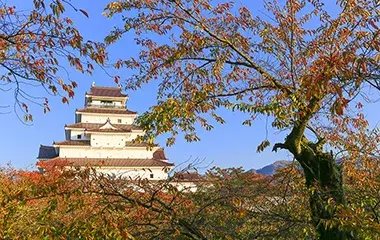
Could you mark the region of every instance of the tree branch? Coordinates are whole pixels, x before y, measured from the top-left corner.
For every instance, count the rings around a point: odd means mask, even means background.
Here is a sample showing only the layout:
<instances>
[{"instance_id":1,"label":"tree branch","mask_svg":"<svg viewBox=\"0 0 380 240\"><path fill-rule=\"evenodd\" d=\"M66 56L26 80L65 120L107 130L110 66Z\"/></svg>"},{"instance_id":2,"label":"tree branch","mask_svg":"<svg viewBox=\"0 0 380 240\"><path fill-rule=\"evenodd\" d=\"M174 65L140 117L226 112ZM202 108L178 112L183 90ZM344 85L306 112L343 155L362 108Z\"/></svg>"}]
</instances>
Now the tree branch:
<instances>
[{"instance_id":1,"label":"tree branch","mask_svg":"<svg viewBox=\"0 0 380 240\"><path fill-rule=\"evenodd\" d=\"M273 84L275 86L279 89L281 89L284 93L289 94L293 93L288 89L288 88L281 84L271 75L266 71L259 65L254 62L249 56L241 51L230 41L226 39L219 36L208 28L203 22L196 18L195 18L193 14L186 9L180 4L179 4L177 0L173 0L174 3L191 18L208 34L215 39L225 44L235 51L241 57L248 62L247 66L254 69L259 73L261 74L263 78L270 80Z\"/></svg>"}]
</instances>

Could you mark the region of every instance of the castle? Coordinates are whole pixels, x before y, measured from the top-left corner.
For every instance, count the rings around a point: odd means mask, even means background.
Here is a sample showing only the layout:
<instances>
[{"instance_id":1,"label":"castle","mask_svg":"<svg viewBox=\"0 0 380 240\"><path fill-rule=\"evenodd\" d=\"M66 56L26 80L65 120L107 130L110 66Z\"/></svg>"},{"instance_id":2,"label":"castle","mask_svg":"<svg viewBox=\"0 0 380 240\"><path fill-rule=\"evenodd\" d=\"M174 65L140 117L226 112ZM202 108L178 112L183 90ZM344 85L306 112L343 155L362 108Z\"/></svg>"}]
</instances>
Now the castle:
<instances>
[{"instance_id":1,"label":"castle","mask_svg":"<svg viewBox=\"0 0 380 240\"><path fill-rule=\"evenodd\" d=\"M135 179L136 178L144 178L152 180L162 180L168 178L168 172L174 168L174 164L169 162L165 155L164 150L156 145L152 147L145 143L138 143L133 140L139 135L145 134L134 122L137 116L137 112L128 110L126 106L128 96L122 93L121 88L107 87L98 87L93 85L89 92L85 94L85 107L75 111L75 124L65 125L65 140L54 142L52 146L40 146L37 165L40 169L49 166L61 165L79 167L94 167L96 171L108 174Z\"/></svg>"}]
</instances>

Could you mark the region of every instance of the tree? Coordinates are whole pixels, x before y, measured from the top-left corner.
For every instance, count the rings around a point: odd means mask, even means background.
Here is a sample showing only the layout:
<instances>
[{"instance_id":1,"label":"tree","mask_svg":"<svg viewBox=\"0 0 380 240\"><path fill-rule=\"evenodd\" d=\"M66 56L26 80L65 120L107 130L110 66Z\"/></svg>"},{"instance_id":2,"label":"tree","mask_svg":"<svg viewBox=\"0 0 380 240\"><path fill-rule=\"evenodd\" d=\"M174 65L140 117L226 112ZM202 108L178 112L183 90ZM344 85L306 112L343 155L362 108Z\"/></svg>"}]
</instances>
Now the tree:
<instances>
[{"instance_id":1,"label":"tree","mask_svg":"<svg viewBox=\"0 0 380 240\"><path fill-rule=\"evenodd\" d=\"M90 169L62 171L60 167L48 171L44 174L16 170L7 168L0 171L0 236L6 239L19 238L23 239L60 238L105 239L188 239L302 239L315 238L316 234L312 224L305 181L297 165L290 165L271 177L245 172L240 169L212 169L207 172L202 181L197 184L198 191L178 191L174 178L168 181L150 182L144 178L134 181L102 175ZM323 223L328 226L337 225L347 229L355 229L361 239L377 239L380 235L380 224L378 220L379 201L378 190L378 164L369 159L362 165L367 167L371 165L370 169L345 166L349 203L346 208L338 207L339 218L332 219ZM335 207L333 202L328 207ZM144 191L135 191L136 188Z\"/></svg>"},{"instance_id":2,"label":"tree","mask_svg":"<svg viewBox=\"0 0 380 240\"><path fill-rule=\"evenodd\" d=\"M320 239L344 239L356 237L354 232L335 225L327 226L323 223L336 217L338 207L327 207L332 205L343 206L347 205L342 178L342 168L337 162L336 149L344 149L344 156L351 156L356 143L351 141L343 142L351 134L363 134L368 126L361 109L363 97L372 88L378 88L379 72L379 2L364 0L337 0L338 15L329 13L321 0L288 0L283 4L271 0L264 5L268 12L263 16L253 16L247 7L237 6L232 2L221 3L208 0L129 0L112 2L106 8L105 15L111 17L123 13L124 26L116 29L105 39L108 44L118 41L126 32L134 30L136 43L142 48L138 57L118 61L115 66L133 68L138 72L125 80L127 89L138 89L145 83L159 79L158 103L140 117L139 123L148 132L142 140L150 142L159 134L169 132L172 136L168 138L167 145L173 144L178 133L183 130L188 141L199 141L194 125L199 124L209 131L213 128L211 119L224 124L224 119L217 115L217 109L222 108L248 113L247 120L242 123L248 126L259 114L273 117L272 127L288 132L285 142L273 144L273 151L281 149L289 151L302 166L306 185L309 189L310 206L313 222ZM266 139L257 149L262 150L271 144Z\"/></svg>"},{"instance_id":3,"label":"tree","mask_svg":"<svg viewBox=\"0 0 380 240\"><path fill-rule=\"evenodd\" d=\"M197 184L198 191L181 191L176 188L178 178L171 177L167 180L151 182L146 179L126 179L104 175L90 168L82 169L68 168L60 164L44 173L15 170L11 168L0 169L0 237L7 239L77 238L86 239L261 239L314 239L316 235L312 220L304 177L298 164L292 164L278 171L274 176L267 177L237 169L210 169ZM337 208L337 218L327 219L322 223L326 226L334 226L355 231L359 239L376 239L380 238L379 205L379 165L377 160L373 158L362 159L360 166L350 159L346 159L344 169L348 203L346 207L330 202L327 208Z\"/></svg>"},{"instance_id":4,"label":"tree","mask_svg":"<svg viewBox=\"0 0 380 240\"><path fill-rule=\"evenodd\" d=\"M104 64L107 56L103 44L84 40L70 18L64 16L66 8L71 8L87 17L89 16L84 10L75 8L68 0L54 0L50 1L40 0L33 0L31 10L19 9L5 1L0 1L0 65L1 69L0 80L2 91L14 91L14 101L6 101L0 103L0 113L9 112L11 108L10 103L14 102L14 110L17 114L21 110L25 121L33 119L28 107L31 103L42 107L45 113L50 110L47 97L35 95L35 87L43 89L50 95L59 95L64 103L68 103L70 98L74 97L74 89L78 84L71 79L67 70L70 66L82 73L92 73L94 67L92 63Z\"/></svg>"},{"instance_id":5,"label":"tree","mask_svg":"<svg viewBox=\"0 0 380 240\"><path fill-rule=\"evenodd\" d=\"M7 239L18 238L24 239L59 238L106 239L262 239L292 239L296 236L301 238L313 236L309 214L302 214L307 207L307 199L303 193L304 188L298 186L303 182L299 174L296 178L289 178L290 174L294 175L298 172L295 168L290 167L272 178L244 172L240 169L211 169L198 184L198 191L179 191L174 187L175 183L174 178L169 181L150 182L146 179L127 179L115 178L97 173L91 169L77 170L64 170L58 166L42 174L34 172L19 171L7 168L0 171L0 237ZM287 184L275 184L278 180ZM136 188L144 191L135 191Z\"/></svg>"},{"instance_id":6,"label":"tree","mask_svg":"<svg viewBox=\"0 0 380 240\"><path fill-rule=\"evenodd\" d=\"M89 169L82 171L62 171L62 168L51 169L46 175L36 172L21 171L10 168L0 169L1 194L0 195L0 237L3 239L59 239L63 238L76 239L121 239L122 234L118 224L117 219L122 223L131 216L119 210L113 209L106 200L112 201L100 195L89 194L84 191L82 183L86 181L85 177L89 175Z\"/></svg>"},{"instance_id":7,"label":"tree","mask_svg":"<svg viewBox=\"0 0 380 240\"><path fill-rule=\"evenodd\" d=\"M346 187L348 206L345 208L340 209L340 216L338 220L343 222L343 224L349 228L355 228L360 240L361 239L376 239L380 237L380 221L379 217L380 211L380 163L379 165L380 147L379 145L380 137L378 130L368 132L366 135L351 135L350 138L357 143L356 148L350 156L346 156L344 160L344 172Z\"/></svg>"}]
</instances>

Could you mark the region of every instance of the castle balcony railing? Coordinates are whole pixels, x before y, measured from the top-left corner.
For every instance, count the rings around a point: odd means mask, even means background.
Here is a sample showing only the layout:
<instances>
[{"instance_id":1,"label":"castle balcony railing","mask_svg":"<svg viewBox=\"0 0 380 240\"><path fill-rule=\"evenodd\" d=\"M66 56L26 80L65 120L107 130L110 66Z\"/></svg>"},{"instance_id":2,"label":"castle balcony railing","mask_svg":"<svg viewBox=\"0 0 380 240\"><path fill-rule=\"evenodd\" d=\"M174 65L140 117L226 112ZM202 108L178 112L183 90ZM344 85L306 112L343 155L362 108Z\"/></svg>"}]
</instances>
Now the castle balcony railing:
<instances>
[{"instance_id":1,"label":"castle balcony railing","mask_svg":"<svg viewBox=\"0 0 380 240\"><path fill-rule=\"evenodd\" d=\"M102 108L107 108L120 109L124 109L125 107L126 106L122 106L113 104L99 104L87 103L86 107L87 105L87 107Z\"/></svg>"}]
</instances>

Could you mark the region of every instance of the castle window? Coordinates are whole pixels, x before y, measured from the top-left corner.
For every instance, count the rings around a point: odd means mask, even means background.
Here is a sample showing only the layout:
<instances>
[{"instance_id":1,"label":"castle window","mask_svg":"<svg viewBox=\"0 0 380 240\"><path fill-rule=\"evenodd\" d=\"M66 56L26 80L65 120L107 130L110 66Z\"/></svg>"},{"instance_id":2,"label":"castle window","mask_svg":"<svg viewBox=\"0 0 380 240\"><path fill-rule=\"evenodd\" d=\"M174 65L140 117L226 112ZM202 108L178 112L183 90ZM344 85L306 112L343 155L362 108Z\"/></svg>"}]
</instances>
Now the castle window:
<instances>
[{"instance_id":1,"label":"castle window","mask_svg":"<svg viewBox=\"0 0 380 240\"><path fill-rule=\"evenodd\" d=\"M154 174L150 174L150 178L154 178Z\"/></svg>"},{"instance_id":2,"label":"castle window","mask_svg":"<svg viewBox=\"0 0 380 240\"><path fill-rule=\"evenodd\" d=\"M113 101L101 101L101 105L104 106L110 106L114 105Z\"/></svg>"},{"instance_id":3,"label":"castle window","mask_svg":"<svg viewBox=\"0 0 380 240\"><path fill-rule=\"evenodd\" d=\"M118 123L122 123L122 119L118 119Z\"/></svg>"},{"instance_id":4,"label":"castle window","mask_svg":"<svg viewBox=\"0 0 380 240\"><path fill-rule=\"evenodd\" d=\"M81 135L77 135L77 139L81 139Z\"/></svg>"}]
</instances>

